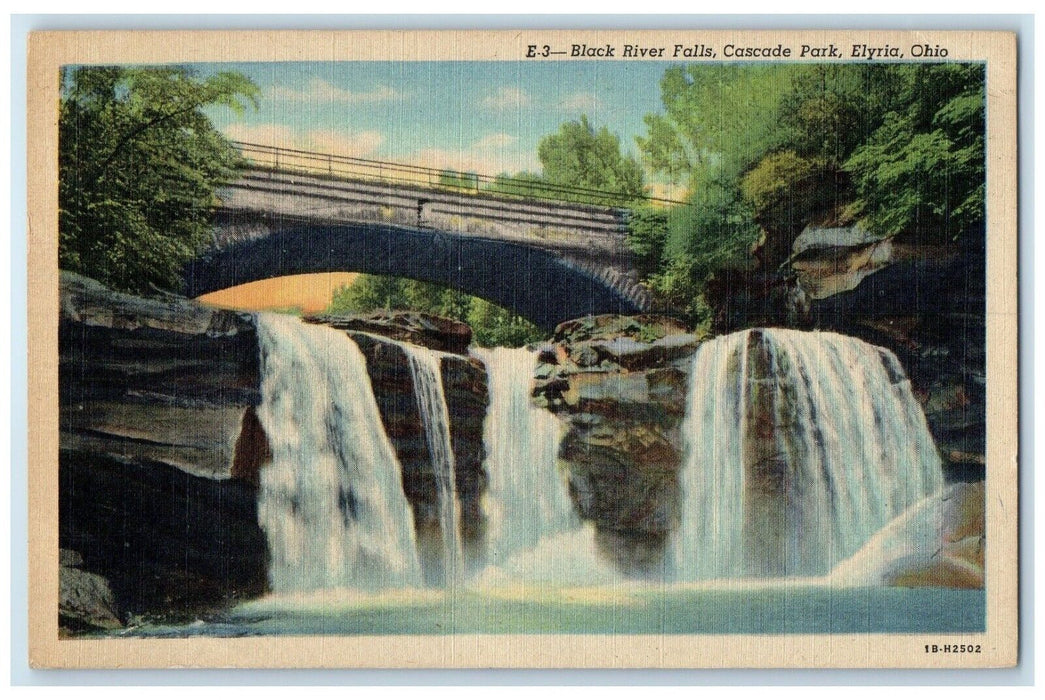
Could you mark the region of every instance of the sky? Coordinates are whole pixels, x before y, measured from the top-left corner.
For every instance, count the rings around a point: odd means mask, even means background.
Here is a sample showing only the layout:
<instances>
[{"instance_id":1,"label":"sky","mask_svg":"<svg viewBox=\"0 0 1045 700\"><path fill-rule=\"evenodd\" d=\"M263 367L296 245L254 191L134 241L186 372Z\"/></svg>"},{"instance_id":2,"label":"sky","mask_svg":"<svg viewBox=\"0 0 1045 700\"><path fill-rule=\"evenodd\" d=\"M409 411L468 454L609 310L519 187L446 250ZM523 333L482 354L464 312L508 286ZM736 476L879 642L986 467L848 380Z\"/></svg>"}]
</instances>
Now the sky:
<instances>
[{"instance_id":1,"label":"sky","mask_svg":"<svg viewBox=\"0 0 1045 700\"><path fill-rule=\"evenodd\" d=\"M634 137L645 133L644 115L661 111L659 84L668 62L590 61L534 62L446 62L329 62L200 64L193 67L202 75L224 70L235 70L249 76L261 89L260 107L241 116L225 108L210 108L209 115L224 133L236 140L488 174L538 172L537 146L541 137L556 132L562 123L585 114L596 127L604 126L620 137L623 151L639 156Z\"/></svg>"}]
</instances>

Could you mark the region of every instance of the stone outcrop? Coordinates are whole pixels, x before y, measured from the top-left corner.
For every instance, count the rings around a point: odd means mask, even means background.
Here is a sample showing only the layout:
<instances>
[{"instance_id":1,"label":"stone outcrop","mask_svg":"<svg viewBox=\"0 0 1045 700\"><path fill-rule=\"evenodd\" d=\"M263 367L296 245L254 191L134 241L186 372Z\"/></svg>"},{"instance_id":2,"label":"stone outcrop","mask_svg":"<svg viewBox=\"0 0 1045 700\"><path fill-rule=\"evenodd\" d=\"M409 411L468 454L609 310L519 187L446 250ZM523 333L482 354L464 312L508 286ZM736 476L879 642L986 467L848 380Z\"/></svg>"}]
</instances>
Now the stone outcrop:
<instances>
[{"instance_id":1,"label":"stone outcrop","mask_svg":"<svg viewBox=\"0 0 1045 700\"><path fill-rule=\"evenodd\" d=\"M60 412L59 495L59 545L79 554L83 565L62 567L62 586L68 597L62 617L70 628L106 627L124 615L184 616L264 591L267 548L257 522L255 489L244 454L235 455L259 398L257 339L251 315L215 309L181 298L148 299L112 292L93 280L63 272L59 324L59 408ZM112 610L111 618L99 614L97 610ZM238 470L246 479L229 479Z\"/></svg>"},{"instance_id":2,"label":"stone outcrop","mask_svg":"<svg viewBox=\"0 0 1045 700\"><path fill-rule=\"evenodd\" d=\"M83 570L107 578L117 607L126 613L189 621L209 610L262 594L266 588L267 545L257 521L256 492L251 484L235 479L214 479L194 475L167 464L140 459L115 458L95 452L62 449L60 456L59 543L83 556Z\"/></svg>"},{"instance_id":3,"label":"stone outcrop","mask_svg":"<svg viewBox=\"0 0 1045 700\"><path fill-rule=\"evenodd\" d=\"M567 424L559 455L568 470L570 491L582 517L594 523L601 548L624 570L639 574L654 569L662 557L666 538L677 522L680 504L679 475L682 460L680 426L685 407L688 363L700 340L675 321L664 317L605 315L560 324L551 343L540 348L534 393L536 403L557 413Z\"/></svg>"},{"instance_id":4,"label":"stone outcrop","mask_svg":"<svg viewBox=\"0 0 1045 700\"><path fill-rule=\"evenodd\" d=\"M60 630L66 633L90 630L100 630L117 629L123 626L114 596L106 579L98 575L83 570L84 561L81 555L73 550L61 549L59 553L59 620Z\"/></svg>"},{"instance_id":5,"label":"stone outcrop","mask_svg":"<svg viewBox=\"0 0 1045 700\"><path fill-rule=\"evenodd\" d=\"M926 561L909 566L890 575L887 582L892 585L906 587L939 587L983 589L985 581L985 550L987 545L985 531L985 483L981 482L957 484L948 491L944 509L944 526L939 549Z\"/></svg>"},{"instance_id":6,"label":"stone outcrop","mask_svg":"<svg viewBox=\"0 0 1045 700\"><path fill-rule=\"evenodd\" d=\"M307 322L327 325L340 330L371 333L402 342L407 342L445 352L460 354L466 353L472 337L472 331L469 325L462 322L425 313L408 311L379 311L366 314L342 316L316 315L303 318Z\"/></svg>"},{"instance_id":7,"label":"stone outcrop","mask_svg":"<svg viewBox=\"0 0 1045 700\"><path fill-rule=\"evenodd\" d=\"M257 340L251 315L215 309L181 298L148 299L112 292L95 281L69 273L62 273L59 330L59 372L61 445L65 448L119 459L152 461L170 465L200 476L227 478L245 410L260 401Z\"/></svg>"}]
</instances>

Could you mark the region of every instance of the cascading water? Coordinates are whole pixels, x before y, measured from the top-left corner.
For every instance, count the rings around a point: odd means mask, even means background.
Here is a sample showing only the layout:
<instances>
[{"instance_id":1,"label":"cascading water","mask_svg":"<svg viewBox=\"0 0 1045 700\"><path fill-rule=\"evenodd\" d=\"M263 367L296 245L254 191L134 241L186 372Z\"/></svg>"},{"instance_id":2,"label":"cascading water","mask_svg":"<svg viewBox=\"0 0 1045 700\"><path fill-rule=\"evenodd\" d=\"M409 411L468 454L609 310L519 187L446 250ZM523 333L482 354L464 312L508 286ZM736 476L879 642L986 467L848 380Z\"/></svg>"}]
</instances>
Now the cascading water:
<instances>
[{"instance_id":1,"label":"cascading water","mask_svg":"<svg viewBox=\"0 0 1045 700\"><path fill-rule=\"evenodd\" d=\"M558 465L558 453L562 432L561 422L553 414L532 404L531 393L537 354L525 349L474 349L473 354L487 366L490 401L484 426L486 489L482 507L486 518L487 567L478 578L480 584L532 583L566 585L604 583L619 578L612 567L603 561L597 550L593 526L582 524L574 509L564 476Z\"/></svg>"},{"instance_id":2,"label":"cascading water","mask_svg":"<svg viewBox=\"0 0 1045 700\"><path fill-rule=\"evenodd\" d=\"M551 412L534 407L530 398L537 355L524 348L518 349L495 348L473 351L487 366L490 402L484 426L484 441L486 452L484 467L488 479L484 502L488 560L501 561L514 554L535 547L543 538L576 528L579 523L557 462L561 430L560 422Z\"/></svg>"},{"instance_id":3,"label":"cascading water","mask_svg":"<svg viewBox=\"0 0 1045 700\"><path fill-rule=\"evenodd\" d=\"M440 357L436 352L426 348L405 343L400 345L407 354L417 403L431 463L436 479L440 524L443 546L443 563L444 577L447 584L457 580L462 572L463 552L460 536L460 510L456 492L455 463L451 440L449 411L447 406L440 367Z\"/></svg>"},{"instance_id":4,"label":"cascading water","mask_svg":"<svg viewBox=\"0 0 1045 700\"><path fill-rule=\"evenodd\" d=\"M681 522L671 546L675 575L681 581L747 576L820 576L854 553L894 519L942 487L941 465L924 417L896 358L890 352L842 335L757 328L706 341L693 357L684 431L686 456L682 474L684 499Z\"/></svg>"},{"instance_id":5,"label":"cascading water","mask_svg":"<svg viewBox=\"0 0 1045 700\"><path fill-rule=\"evenodd\" d=\"M257 414L270 443L273 459L260 473L258 509L260 524L267 537L270 553L269 580L276 593L333 588L380 589L419 585L421 576L411 512L403 492L400 465L384 431L361 351L345 333L323 326L305 324L295 318L260 313L257 322L261 360L261 403Z\"/></svg>"}]
</instances>

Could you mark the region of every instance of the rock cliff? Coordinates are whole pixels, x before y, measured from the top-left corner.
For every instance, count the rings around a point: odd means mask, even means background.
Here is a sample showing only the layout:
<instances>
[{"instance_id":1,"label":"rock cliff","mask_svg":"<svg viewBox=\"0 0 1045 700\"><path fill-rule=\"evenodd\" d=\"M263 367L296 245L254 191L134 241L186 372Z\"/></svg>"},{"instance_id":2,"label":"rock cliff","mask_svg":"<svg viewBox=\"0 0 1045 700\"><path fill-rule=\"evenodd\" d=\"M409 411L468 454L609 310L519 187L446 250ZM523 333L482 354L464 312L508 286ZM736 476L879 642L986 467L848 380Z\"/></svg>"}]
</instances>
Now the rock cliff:
<instances>
[{"instance_id":1,"label":"rock cliff","mask_svg":"<svg viewBox=\"0 0 1045 700\"><path fill-rule=\"evenodd\" d=\"M680 502L679 471L682 462L680 426L686 405L688 359L700 341L672 319L653 316L625 316L607 315L563 323L556 329L552 342L541 348L534 392L536 403L556 412L567 424L559 455L568 472L570 490L582 518L593 521L602 550L625 571L642 574L653 570L661 561L667 536L677 523Z\"/></svg>"}]
</instances>

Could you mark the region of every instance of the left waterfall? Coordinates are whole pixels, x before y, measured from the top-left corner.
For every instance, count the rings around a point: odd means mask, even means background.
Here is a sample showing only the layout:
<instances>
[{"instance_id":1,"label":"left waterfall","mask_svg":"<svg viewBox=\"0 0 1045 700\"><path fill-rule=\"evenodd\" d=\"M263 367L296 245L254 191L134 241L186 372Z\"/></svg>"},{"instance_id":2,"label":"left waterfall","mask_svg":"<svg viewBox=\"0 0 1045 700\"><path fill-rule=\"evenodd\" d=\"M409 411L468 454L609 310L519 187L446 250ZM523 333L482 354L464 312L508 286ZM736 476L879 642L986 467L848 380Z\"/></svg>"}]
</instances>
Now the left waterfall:
<instances>
[{"instance_id":1,"label":"left waterfall","mask_svg":"<svg viewBox=\"0 0 1045 700\"><path fill-rule=\"evenodd\" d=\"M420 585L421 573L411 510L403 491L400 465L382 424L362 353L346 333L324 326L306 324L295 318L271 314L259 314L257 323L260 349L262 401L257 414L271 446L272 461L261 470L258 503L259 520L270 549L269 582L274 593L336 588L375 590Z\"/></svg>"}]
</instances>

